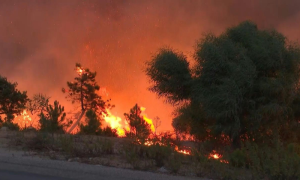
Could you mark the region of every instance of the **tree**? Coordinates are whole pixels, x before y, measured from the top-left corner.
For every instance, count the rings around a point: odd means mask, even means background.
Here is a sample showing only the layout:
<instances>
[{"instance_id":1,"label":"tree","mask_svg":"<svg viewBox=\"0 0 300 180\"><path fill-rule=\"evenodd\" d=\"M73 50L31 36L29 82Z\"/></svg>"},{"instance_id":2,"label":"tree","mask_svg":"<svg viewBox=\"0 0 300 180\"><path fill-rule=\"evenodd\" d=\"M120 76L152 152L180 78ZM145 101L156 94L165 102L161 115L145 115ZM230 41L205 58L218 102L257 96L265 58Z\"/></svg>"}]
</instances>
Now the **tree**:
<instances>
[{"instance_id":1,"label":"tree","mask_svg":"<svg viewBox=\"0 0 300 180\"><path fill-rule=\"evenodd\" d=\"M254 23L246 21L235 27L230 28L219 36L209 34L197 43L194 56L196 62L194 67L189 68L189 63L184 55L169 48L162 48L147 65L146 73L154 84L150 90L172 102L180 105L177 109L177 115L173 120L173 126L182 131L187 131L202 141L227 141L237 148L242 141L248 140L265 143L274 138L278 138L288 141L300 141L299 129L300 106L299 79L300 51L298 45L288 42L283 35L274 30L259 30Z\"/></svg>"},{"instance_id":2,"label":"tree","mask_svg":"<svg viewBox=\"0 0 300 180\"><path fill-rule=\"evenodd\" d=\"M154 135L155 133L155 137L157 135L157 131L158 127L162 126L161 125L161 121L159 117L158 116L154 118L154 122L153 122L155 130Z\"/></svg>"},{"instance_id":3,"label":"tree","mask_svg":"<svg viewBox=\"0 0 300 180\"><path fill-rule=\"evenodd\" d=\"M86 125L82 124L80 124L80 132L81 134L96 135L100 135L101 133L101 124L99 116L98 117L94 110L91 109L86 112Z\"/></svg>"},{"instance_id":4,"label":"tree","mask_svg":"<svg viewBox=\"0 0 300 180\"><path fill-rule=\"evenodd\" d=\"M40 131L45 132L57 133L61 132L60 133L64 132L64 127L68 125L64 122L66 117L66 113L64 111L64 107L60 105L58 101L55 101L53 107L52 105L48 105L46 108L46 115L42 110L39 116L40 116L40 121L39 119L40 127Z\"/></svg>"},{"instance_id":5,"label":"tree","mask_svg":"<svg viewBox=\"0 0 300 180\"><path fill-rule=\"evenodd\" d=\"M18 115L25 109L25 105L28 101L27 92L25 91L22 92L17 89L17 83L13 83L9 82L5 77L0 76L0 116L2 115L6 115L5 121L11 122L14 119L14 115Z\"/></svg>"},{"instance_id":6,"label":"tree","mask_svg":"<svg viewBox=\"0 0 300 180\"><path fill-rule=\"evenodd\" d=\"M32 117L30 118L40 118L41 113L45 114L48 106L49 104L49 99L51 98L43 94L34 94L32 98L33 99L29 99L26 105L26 110L31 113ZM30 128L33 128L33 125L36 121L35 120L30 122Z\"/></svg>"},{"instance_id":7,"label":"tree","mask_svg":"<svg viewBox=\"0 0 300 180\"><path fill-rule=\"evenodd\" d=\"M144 140L150 135L151 131L150 126L143 118L141 114L141 107L136 104L130 111L127 115L127 113L124 113L125 118L130 128L130 131L125 133L128 136L135 137L141 140Z\"/></svg>"},{"instance_id":8,"label":"tree","mask_svg":"<svg viewBox=\"0 0 300 180\"><path fill-rule=\"evenodd\" d=\"M96 93L100 90L100 86L97 83L95 77L96 79L96 72L92 72L88 69L84 69L81 65L77 63L76 66L76 70L78 74L78 76L74 78L74 82L67 82L68 89L67 90L63 88L62 91L67 94L66 98L72 101L72 103L76 103L80 104L81 114L78 119L73 125L70 129L69 132L71 132L78 124L85 113L86 111L91 109L97 114L102 117L102 113L106 113L106 108L108 108L112 107L109 103L109 99L108 101L104 101L101 96Z\"/></svg>"},{"instance_id":9,"label":"tree","mask_svg":"<svg viewBox=\"0 0 300 180\"><path fill-rule=\"evenodd\" d=\"M29 99L28 104L27 102L26 108L30 111L32 115L37 114L42 114L40 113L45 112L49 104L49 99L51 98L43 94L35 94L32 99Z\"/></svg>"}]
</instances>

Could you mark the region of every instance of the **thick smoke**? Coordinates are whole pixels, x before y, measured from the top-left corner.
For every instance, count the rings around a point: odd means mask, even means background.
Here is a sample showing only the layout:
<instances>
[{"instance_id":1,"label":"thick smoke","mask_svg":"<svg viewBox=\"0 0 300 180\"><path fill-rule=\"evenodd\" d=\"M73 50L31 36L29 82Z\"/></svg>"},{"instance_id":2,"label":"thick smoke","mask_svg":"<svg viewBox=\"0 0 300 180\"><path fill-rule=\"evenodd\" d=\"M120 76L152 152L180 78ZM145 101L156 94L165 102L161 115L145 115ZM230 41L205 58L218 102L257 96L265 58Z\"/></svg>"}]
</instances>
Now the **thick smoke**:
<instances>
[{"instance_id":1,"label":"thick smoke","mask_svg":"<svg viewBox=\"0 0 300 180\"><path fill-rule=\"evenodd\" d=\"M0 0L0 74L13 81L18 81L20 90L27 90L30 95L37 93L44 93L66 105L68 110L72 110L71 106L65 101L64 96L61 92L61 88L66 86L66 81L71 80L75 75L74 71L75 63L79 61L82 65L98 72L98 81L100 85L107 88L109 95L116 107L113 111L123 118L123 113L128 111L136 102L147 108L146 112L150 117L159 116L162 120L161 130L171 130L172 107L165 104L152 93L147 90L149 82L143 71L144 64L160 47L168 45L184 52L188 55L192 55L194 43L205 33L211 32L218 34L222 32L228 27L235 25L244 20L251 20L257 23L260 28L275 28L286 35L289 39L296 41L300 36L299 30L300 10L300 0L255 0L251 1L245 0L197 0L111 0L54 0L50 1L42 0Z\"/></svg>"}]
</instances>

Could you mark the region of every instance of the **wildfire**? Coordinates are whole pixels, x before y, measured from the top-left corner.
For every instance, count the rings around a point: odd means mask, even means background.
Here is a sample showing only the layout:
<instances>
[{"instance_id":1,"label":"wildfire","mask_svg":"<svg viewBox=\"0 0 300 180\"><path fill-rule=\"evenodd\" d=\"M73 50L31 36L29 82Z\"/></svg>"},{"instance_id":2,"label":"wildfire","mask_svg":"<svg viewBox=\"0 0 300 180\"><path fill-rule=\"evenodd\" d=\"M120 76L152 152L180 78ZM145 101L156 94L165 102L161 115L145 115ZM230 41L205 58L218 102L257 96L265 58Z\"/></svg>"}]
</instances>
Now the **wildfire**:
<instances>
[{"instance_id":1,"label":"wildfire","mask_svg":"<svg viewBox=\"0 0 300 180\"><path fill-rule=\"evenodd\" d=\"M79 67L77 67L76 72L80 75L82 75L84 71L85 70Z\"/></svg>"},{"instance_id":2,"label":"wildfire","mask_svg":"<svg viewBox=\"0 0 300 180\"><path fill-rule=\"evenodd\" d=\"M124 122L121 117L116 116L111 113L109 109L106 109L107 113L108 114L103 114L105 122L113 129L116 129L119 137L124 137L125 135L125 130L129 131L129 127L125 120ZM152 132L156 131L155 130L152 120L153 119L148 118L144 111L147 109L145 107L141 107L142 115L144 119L150 126Z\"/></svg>"},{"instance_id":3,"label":"wildfire","mask_svg":"<svg viewBox=\"0 0 300 180\"><path fill-rule=\"evenodd\" d=\"M213 154L211 153L209 157L216 159L218 159L222 156L218 154Z\"/></svg>"},{"instance_id":4,"label":"wildfire","mask_svg":"<svg viewBox=\"0 0 300 180\"><path fill-rule=\"evenodd\" d=\"M122 119L120 117L112 115L112 113L107 109L106 108L107 114L108 115L103 114L105 122L113 129L116 129L117 131L118 136L121 137L125 136L125 131L124 129L128 130L129 128L129 127L125 125L126 126L122 126L121 121L122 123Z\"/></svg>"},{"instance_id":5,"label":"wildfire","mask_svg":"<svg viewBox=\"0 0 300 180\"><path fill-rule=\"evenodd\" d=\"M220 162L228 164L229 162L225 160L219 159L222 158L222 155L215 152L217 151L212 151L214 152L210 153L209 158L212 158L216 160L219 160Z\"/></svg>"},{"instance_id":6,"label":"wildfire","mask_svg":"<svg viewBox=\"0 0 300 180\"><path fill-rule=\"evenodd\" d=\"M150 126L152 132L155 132L155 127L154 127L152 119L148 118L146 113L145 112L146 108L145 107L141 107L142 115L144 119Z\"/></svg>"},{"instance_id":7,"label":"wildfire","mask_svg":"<svg viewBox=\"0 0 300 180\"><path fill-rule=\"evenodd\" d=\"M19 128L24 128L30 126L31 126L32 120L30 116L29 115L25 109L20 115L20 116L15 115L15 117L14 122L18 124L21 127Z\"/></svg>"},{"instance_id":8,"label":"wildfire","mask_svg":"<svg viewBox=\"0 0 300 180\"><path fill-rule=\"evenodd\" d=\"M175 146L175 150L180 153L188 155L190 155L191 151L190 153L190 150L185 149L181 150L183 149L179 150L178 146Z\"/></svg>"}]
</instances>

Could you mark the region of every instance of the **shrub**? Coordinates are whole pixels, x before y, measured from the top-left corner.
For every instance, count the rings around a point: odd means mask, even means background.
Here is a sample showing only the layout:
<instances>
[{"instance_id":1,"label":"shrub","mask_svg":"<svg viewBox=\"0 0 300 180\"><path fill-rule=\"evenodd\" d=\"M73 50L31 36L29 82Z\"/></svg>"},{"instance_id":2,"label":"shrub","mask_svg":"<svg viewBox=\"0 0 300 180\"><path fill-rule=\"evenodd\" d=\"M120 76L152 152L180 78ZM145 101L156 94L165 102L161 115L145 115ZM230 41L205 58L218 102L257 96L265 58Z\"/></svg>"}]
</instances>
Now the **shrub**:
<instances>
[{"instance_id":1,"label":"shrub","mask_svg":"<svg viewBox=\"0 0 300 180\"><path fill-rule=\"evenodd\" d=\"M246 157L247 159L245 151L240 149L236 149L236 150L232 152L229 156L229 164L235 167L245 167L246 163Z\"/></svg>"},{"instance_id":2,"label":"shrub","mask_svg":"<svg viewBox=\"0 0 300 180\"><path fill-rule=\"evenodd\" d=\"M104 128L103 127L101 134L101 135L109 137L117 137L118 136L117 131L116 129L112 129L112 128L108 126Z\"/></svg>"},{"instance_id":3,"label":"shrub","mask_svg":"<svg viewBox=\"0 0 300 180\"><path fill-rule=\"evenodd\" d=\"M266 177L273 179L300 179L300 163L299 144L291 144L285 147L282 143L278 142L273 146L261 145L263 146L258 147L258 145L250 142L246 142L243 149L246 153L247 157L247 162L246 162L249 167L249 169L253 171L254 176L259 178Z\"/></svg>"},{"instance_id":4,"label":"shrub","mask_svg":"<svg viewBox=\"0 0 300 180\"><path fill-rule=\"evenodd\" d=\"M35 133L33 137L28 138L25 144L25 147L31 150L40 151L45 150L49 150L53 148L52 140L50 136L46 133Z\"/></svg>"},{"instance_id":5,"label":"shrub","mask_svg":"<svg viewBox=\"0 0 300 180\"><path fill-rule=\"evenodd\" d=\"M99 157L104 154L111 154L115 151L113 151L113 146L114 146L113 142L107 139L102 139L96 138L96 140L85 141L81 144L75 144L77 145L73 147L72 154L77 157Z\"/></svg>"},{"instance_id":6,"label":"shrub","mask_svg":"<svg viewBox=\"0 0 300 180\"><path fill-rule=\"evenodd\" d=\"M86 125L81 124L80 127L80 134L95 135L100 135L101 133L101 127L100 129L101 124L100 120L96 113L92 110L88 110L86 113Z\"/></svg>"},{"instance_id":7,"label":"shrub","mask_svg":"<svg viewBox=\"0 0 300 180\"><path fill-rule=\"evenodd\" d=\"M18 131L20 130L20 128L18 124L16 123L15 123L8 121L4 121L6 122L2 123L2 126L4 126L8 128L9 130Z\"/></svg>"},{"instance_id":8,"label":"shrub","mask_svg":"<svg viewBox=\"0 0 300 180\"><path fill-rule=\"evenodd\" d=\"M147 153L149 157L150 158L154 160L157 167L161 167L165 165L165 161L169 159L170 155L175 151L169 146L161 145L157 143L154 145L150 145L152 146L147 147Z\"/></svg>"}]
</instances>

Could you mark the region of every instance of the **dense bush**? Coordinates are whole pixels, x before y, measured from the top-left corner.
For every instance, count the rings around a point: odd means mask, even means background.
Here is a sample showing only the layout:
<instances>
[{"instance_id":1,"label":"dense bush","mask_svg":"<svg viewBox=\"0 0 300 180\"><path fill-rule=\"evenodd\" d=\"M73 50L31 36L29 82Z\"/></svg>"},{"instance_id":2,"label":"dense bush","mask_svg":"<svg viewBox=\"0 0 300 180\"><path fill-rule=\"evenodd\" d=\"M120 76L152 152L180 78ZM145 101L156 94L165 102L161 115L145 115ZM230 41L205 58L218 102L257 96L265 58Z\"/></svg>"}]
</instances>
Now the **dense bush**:
<instances>
[{"instance_id":1,"label":"dense bush","mask_svg":"<svg viewBox=\"0 0 300 180\"><path fill-rule=\"evenodd\" d=\"M93 135L100 135L101 133L101 124L100 120L101 120L99 116L97 115L95 111L90 109L86 113L86 124L80 124L80 134Z\"/></svg>"},{"instance_id":2,"label":"dense bush","mask_svg":"<svg viewBox=\"0 0 300 180\"><path fill-rule=\"evenodd\" d=\"M117 131L116 129L112 129L111 127L107 126L108 127L104 127L101 131L101 135L103 136L112 137L117 137L118 136Z\"/></svg>"}]
</instances>

